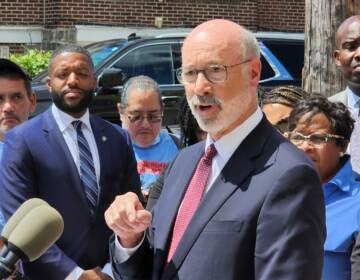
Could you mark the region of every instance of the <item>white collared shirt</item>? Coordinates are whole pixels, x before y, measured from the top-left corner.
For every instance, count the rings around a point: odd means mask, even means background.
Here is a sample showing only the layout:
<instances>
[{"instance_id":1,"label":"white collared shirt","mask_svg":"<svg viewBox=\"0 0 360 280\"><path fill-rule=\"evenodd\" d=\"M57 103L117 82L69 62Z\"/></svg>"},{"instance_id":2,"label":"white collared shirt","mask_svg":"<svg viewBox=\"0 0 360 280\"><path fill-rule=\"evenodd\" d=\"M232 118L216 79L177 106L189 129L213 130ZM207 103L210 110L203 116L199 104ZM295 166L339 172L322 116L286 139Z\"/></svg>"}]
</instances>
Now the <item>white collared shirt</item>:
<instances>
[{"instance_id":1,"label":"white collared shirt","mask_svg":"<svg viewBox=\"0 0 360 280\"><path fill-rule=\"evenodd\" d=\"M52 104L52 113L59 128L62 134L76 166L80 176L80 164L79 151L77 141L77 134L72 122L79 120L83 123L82 126L82 131L89 145L93 160L94 164L97 181L99 186L100 170L100 164L98 151L95 139L92 130L90 123L90 117L88 108L85 113L81 118L77 119L62 111L55 106L55 104Z\"/></svg>"},{"instance_id":2,"label":"white collared shirt","mask_svg":"<svg viewBox=\"0 0 360 280\"><path fill-rule=\"evenodd\" d=\"M359 111L359 106L356 104L359 104L360 100L360 97L356 94L348 87L347 86L346 91L347 105L349 109L353 114L358 115Z\"/></svg>"}]
</instances>

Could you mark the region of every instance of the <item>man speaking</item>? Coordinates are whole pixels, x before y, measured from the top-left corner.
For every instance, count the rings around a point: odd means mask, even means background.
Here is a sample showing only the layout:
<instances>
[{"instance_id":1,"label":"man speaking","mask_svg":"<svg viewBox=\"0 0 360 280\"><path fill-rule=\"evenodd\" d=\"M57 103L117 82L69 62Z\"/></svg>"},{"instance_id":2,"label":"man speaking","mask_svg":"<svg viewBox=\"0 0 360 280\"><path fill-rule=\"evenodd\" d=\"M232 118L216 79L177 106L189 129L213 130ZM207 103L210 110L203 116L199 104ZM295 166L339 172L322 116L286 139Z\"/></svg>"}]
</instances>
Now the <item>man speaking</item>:
<instances>
[{"instance_id":1,"label":"man speaking","mask_svg":"<svg viewBox=\"0 0 360 280\"><path fill-rule=\"evenodd\" d=\"M318 176L309 160L270 125L257 105L257 88L261 72L260 53L255 37L241 26L226 20L212 20L199 25L185 39L182 49L182 68L177 71L178 77L184 85L188 102L201 128L208 133L206 141L186 148L179 154L166 174L164 188L152 214L143 209L136 195L132 193L117 197L105 214L108 226L114 231L116 237L111 246L114 270L118 279L233 279L292 280L296 279L319 280L321 275L325 234L323 194ZM144 231L148 229L148 238L144 238Z\"/></svg>"}]
</instances>

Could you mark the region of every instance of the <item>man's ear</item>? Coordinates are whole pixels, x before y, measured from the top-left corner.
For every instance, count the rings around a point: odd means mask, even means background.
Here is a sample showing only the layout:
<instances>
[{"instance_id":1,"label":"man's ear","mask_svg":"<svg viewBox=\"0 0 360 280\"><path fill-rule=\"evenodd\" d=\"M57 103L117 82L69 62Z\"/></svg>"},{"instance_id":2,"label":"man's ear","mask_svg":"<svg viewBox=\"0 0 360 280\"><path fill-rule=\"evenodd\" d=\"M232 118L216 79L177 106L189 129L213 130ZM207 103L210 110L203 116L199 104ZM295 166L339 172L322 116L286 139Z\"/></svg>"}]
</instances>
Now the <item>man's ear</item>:
<instances>
[{"instance_id":1,"label":"man's ear","mask_svg":"<svg viewBox=\"0 0 360 280\"><path fill-rule=\"evenodd\" d=\"M50 83L50 78L51 77L47 76L45 82L47 87L50 92L52 92L51 81Z\"/></svg>"},{"instance_id":2,"label":"man's ear","mask_svg":"<svg viewBox=\"0 0 360 280\"><path fill-rule=\"evenodd\" d=\"M340 60L340 50L336 50L333 52L333 56L335 64L337 67L341 67L342 66Z\"/></svg>"},{"instance_id":3,"label":"man's ear","mask_svg":"<svg viewBox=\"0 0 360 280\"><path fill-rule=\"evenodd\" d=\"M35 111L36 107L37 100L36 102L36 96L35 92L32 92L29 98L30 98L31 105L30 110L31 113Z\"/></svg>"},{"instance_id":4,"label":"man's ear","mask_svg":"<svg viewBox=\"0 0 360 280\"><path fill-rule=\"evenodd\" d=\"M249 69L250 73L250 84L257 86L260 79L261 73L261 63L260 59L254 59L248 63L250 63Z\"/></svg>"},{"instance_id":5,"label":"man's ear","mask_svg":"<svg viewBox=\"0 0 360 280\"><path fill-rule=\"evenodd\" d=\"M123 123L124 114L123 116L123 110L122 106L120 102L117 103L117 108L120 118L120 119Z\"/></svg>"}]
</instances>

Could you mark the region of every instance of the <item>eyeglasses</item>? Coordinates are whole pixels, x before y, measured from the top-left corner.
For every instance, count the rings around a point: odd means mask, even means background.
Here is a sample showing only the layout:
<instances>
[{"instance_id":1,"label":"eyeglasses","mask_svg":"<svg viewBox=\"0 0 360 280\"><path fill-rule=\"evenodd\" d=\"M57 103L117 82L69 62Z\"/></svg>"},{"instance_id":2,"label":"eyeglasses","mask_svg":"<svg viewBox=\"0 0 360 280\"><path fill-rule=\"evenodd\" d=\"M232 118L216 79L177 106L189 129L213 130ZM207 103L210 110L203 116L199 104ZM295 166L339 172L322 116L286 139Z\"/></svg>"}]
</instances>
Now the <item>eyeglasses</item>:
<instances>
[{"instance_id":1,"label":"eyeglasses","mask_svg":"<svg viewBox=\"0 0 360 280\"><path fill-rule=\"evenodd\" d=\"M313 133L315 134L306 135L306 136L298 132L290 132L285 133L285 135L293 144L297 146L301 145L305 141L310 142L308 143L315 147L320 147L326 143L331 140L338 139L344 139L344 137L339 135L329 134L321 134Z\"/></svg>"},{"instance_id":2,"label":"eyeglasses","mask_svg":"<svg viewBox=\"0 0 360 280\"><path fill-rule=\"evenodd\" d=\"M228 69L234 67L244 64L252 60L253 59L247 59L239 63L231 65L225 65L213 64L203 69L181 68L176 69L176 75L180 83L184 84L185 83L190 84L195 83L200 72L205 76L207 80L214 84L221 83L227 80L228 76Z\"/></svg>"},{"instance_id":3,"label":"eyeglasses","mask_svg":"<svg viewBox=\"0 0 360 280\"><path fill-rule=\"evenodd\" d=\"M131 123L139 123L143 122L144 119L147 119L149 123L157 123L161 122L162 118L162 113L158 112L156 113L140 114L136 114L130 113L126 114L128 118Z\"/></svg>"}]
</instances>

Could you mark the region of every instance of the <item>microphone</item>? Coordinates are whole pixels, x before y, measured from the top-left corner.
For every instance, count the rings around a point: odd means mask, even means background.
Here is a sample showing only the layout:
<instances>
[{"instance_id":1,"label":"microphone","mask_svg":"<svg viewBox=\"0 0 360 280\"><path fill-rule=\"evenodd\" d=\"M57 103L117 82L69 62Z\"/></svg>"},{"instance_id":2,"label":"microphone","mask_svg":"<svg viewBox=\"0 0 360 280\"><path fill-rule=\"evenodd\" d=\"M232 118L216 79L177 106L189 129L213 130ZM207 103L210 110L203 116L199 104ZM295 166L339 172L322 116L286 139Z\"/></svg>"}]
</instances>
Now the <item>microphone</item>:
<instances>
[{"instance_id":1,"label":"microphone","mask_svg":"<svg viewBox=\"0 0 360 280\"><path fill-rule=\"evenodd\" d=\"M26 262L30 261L31 262L38 258L51 246L52 246L61 235L63 231L64 225L63 219L59 213L45 202L41 203L37 202L31 202L24 206L26 202L13 214L14 219L9 219L10 224L7 228L5 232L7 243L6 242L0 252L0 275L1 279L8 277L14 271L15 266L19 259ZM30 209L26 214L25 212L25 208Z\"/></svg>"},{"instance_id":2,"label":"microphone","mask_svg":"<svg viewBox=\"0 0 360 280\"><path fill-rule=\"evenodd\" d=\"M1 236L4 242L7 243L7 241L10 235L13 230L18 224L32 209L41 205L49 205L44 200L37 198L31 198L23 203L14 213L9 219L3 229L1 233Z\"/></svg>"}]
</instances>

